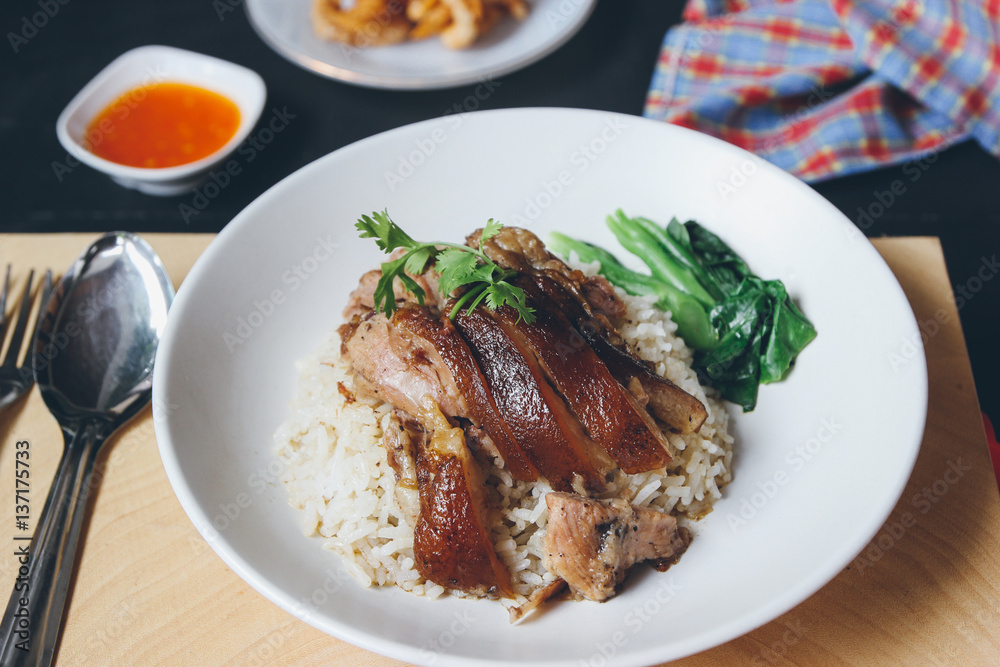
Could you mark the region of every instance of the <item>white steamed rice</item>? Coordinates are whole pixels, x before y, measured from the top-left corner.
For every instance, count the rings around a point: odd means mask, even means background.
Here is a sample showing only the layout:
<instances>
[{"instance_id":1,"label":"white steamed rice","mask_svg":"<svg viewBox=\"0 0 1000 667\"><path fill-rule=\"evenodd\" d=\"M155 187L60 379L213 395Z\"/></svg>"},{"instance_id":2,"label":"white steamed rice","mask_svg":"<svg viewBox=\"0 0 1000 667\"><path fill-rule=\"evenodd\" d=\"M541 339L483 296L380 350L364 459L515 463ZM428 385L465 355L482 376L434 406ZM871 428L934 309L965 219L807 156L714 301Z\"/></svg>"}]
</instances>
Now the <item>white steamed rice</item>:
<instances>
[{"instance_id":1,"label":"white steamed rice","mask_svg":"<svg viewBox=\"0 0 1000 667\"><path fill-rule=\"evenodd\" d=\"M390 404L349 399L355 385L349 363L340 355L340 338L334 330L314 352L298 364L299 378L289 417L275 434L277 453L286 467L282 476L292 505L302 510L302 529L306 536L322 536L324 547L340 555L348 571L363 585L396 585L415 594L438 597L449 591L419 576L413 557L413 527L395 501L395 478L380 441L393 416ZM705 403L709 416L699 433L683 436L667 434L676 454L669 470L627 475L619 471L613 484L632 504L653 507L688 520L705 515L721 495L721 489L731 480L732 438L727 431L728 415L722 402L705 394L690 366L693 353L675 333L676 327L667 314L652 307L650 299L630 296L619 291L629 310L625 322L618 325L621 332L641 357L655 364L657 371ZM510 569L515 592L526 597L555 578L542 566L542 540L547 517L544 494L551 489L543 482L516 482L503 466L493 465L485 472L492 502L499 508L497 524L492 531L496 551Z\"/></svg>"}]
</instances>

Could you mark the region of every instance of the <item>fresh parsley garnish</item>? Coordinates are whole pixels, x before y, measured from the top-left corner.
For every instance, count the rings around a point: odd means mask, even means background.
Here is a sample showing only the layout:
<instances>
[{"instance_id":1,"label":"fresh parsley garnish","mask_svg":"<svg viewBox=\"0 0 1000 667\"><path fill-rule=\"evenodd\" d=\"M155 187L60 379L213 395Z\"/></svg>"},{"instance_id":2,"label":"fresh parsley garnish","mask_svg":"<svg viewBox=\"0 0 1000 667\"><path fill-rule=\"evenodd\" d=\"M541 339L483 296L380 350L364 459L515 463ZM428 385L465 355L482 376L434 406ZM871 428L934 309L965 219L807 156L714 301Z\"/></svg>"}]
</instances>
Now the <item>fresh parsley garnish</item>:
<instances>
[{"instance_id":1,"label":"fresh parsley garnish","mask_svg":"<svg viewBox=\"0 0 1000 667\"><path fill-rule=\"evenodd\" d=\"M534 322L534 309L527 305L523 290L507 282L516 275L515 271L499 267L483 252L483 243L501 230L502 225L492 219L487 222L481 234L478 248L446 242L417 242L391 220L384 211L362 216L355 225L361 238L374 238L377 245L386 255L400 248L408 250L400 258L381 264L382 275L374 291L375 309L390 317L396 309L394 282L397 278L422 306L426 293L411 276L423 274L432 264L440 276L439 287L442 294L449 296L460 287L468 288L457 299L449 314L453 320L462 308L474 309L484 302L492 311L509 304L518 314L518 321Z\"/></svg>"}]
</instances>

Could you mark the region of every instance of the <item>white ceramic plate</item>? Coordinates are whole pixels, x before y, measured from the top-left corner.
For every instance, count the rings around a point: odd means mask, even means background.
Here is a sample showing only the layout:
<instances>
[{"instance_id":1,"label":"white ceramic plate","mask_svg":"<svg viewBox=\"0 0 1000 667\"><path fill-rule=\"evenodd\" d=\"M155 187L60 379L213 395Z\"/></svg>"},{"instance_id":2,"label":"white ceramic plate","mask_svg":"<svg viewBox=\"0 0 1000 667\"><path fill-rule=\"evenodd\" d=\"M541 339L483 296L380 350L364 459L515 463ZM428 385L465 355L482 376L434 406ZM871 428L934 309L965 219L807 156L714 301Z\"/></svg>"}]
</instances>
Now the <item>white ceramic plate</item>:
<instances>
[{"instance_id":1,"label":"white ceramic plate","mask_svg":"<svg viewBox=\"0 0 1000 667\"><path fill-rule=\"evenodd\" d=\"M508 17L468 49L455 51L444 47L437 38L376 48L359 48L323 40L314 33L310 17L312 0L247 0L246 7L252 25L263 40L282 56L307 69L328 77L364 86L395 89L430 89L451 87L490 79L524 67L548 55L570 39L582 27L597 0L529 0L530 12L528 18L520 22Z\"/></svg>"},{"instance_id":2,"label":"white ceramic plate","mask_svg":"<svg viewBox=\"0 0 1000 667\"><path fill-rule=\"evenodd\" d=\"M631 116L579 110L523 109L454 116L403 127L347 146L294 173L261 196L228 225L197 263L177 294L157 361L155 421L162 457L172 485L192 521L225 562L263 595L312 625L350 642L409 662L449 665L520 663L561 665L600 664L612 652L618 665L644 665L684 656L727 641L773 619L814 593L849 563L881 526L904 488L920 445L926 411L926 369L917 325L900 287L875 250L836 209L799 181L730 145L688 130ZM288 506L270 436L284 418L296 377L295 362L317 346L325 332L340 324L340 313L360 274L381 261L373 241L356 239L356 216L383 207L416 238L457 240L491 216L538 231L560 230L615 248L602 219L617 207L660 220L695 218L720 235L762 276L781 278L820 332L785 382L763 387L755 413L734 416L737 444L733 481L711 515L698 524L692 547L668 573L642 572L608 603L562 603L532 622L512 628L498 603L446 599L430 601L392 589L363 589L341 574L336 558L300 534L300 513Z\"/></svg>"}]
</instances>

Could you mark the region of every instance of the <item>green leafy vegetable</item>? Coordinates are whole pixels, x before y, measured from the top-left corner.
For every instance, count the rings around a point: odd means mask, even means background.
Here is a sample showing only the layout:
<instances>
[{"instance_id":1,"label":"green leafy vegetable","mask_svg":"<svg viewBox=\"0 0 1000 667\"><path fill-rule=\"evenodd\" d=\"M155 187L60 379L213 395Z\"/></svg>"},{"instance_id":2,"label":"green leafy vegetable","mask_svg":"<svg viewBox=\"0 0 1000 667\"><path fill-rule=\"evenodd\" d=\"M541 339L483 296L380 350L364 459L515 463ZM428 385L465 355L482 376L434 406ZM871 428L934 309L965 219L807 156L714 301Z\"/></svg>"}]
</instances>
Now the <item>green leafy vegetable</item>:
<instances>
[{"instance_id":1,"label":"green leafy vegetable","mask_svg":"<svg viewBox=\"0 0 1000 667\"><path fill-rule=\"evenodd\" d=\"M356 224L360 238L374 238L378 247L388 254L400 248L407 250L401 257L381 264L382 275L374 292L375 308L389 316L397 309L393 285L397 278L422 306L426 293L411 276L423 273L432 265L439 274L439 288L443 294L450 295L460 288L466 288L456 301L449 315L453 319L462 308L473 309L485 301L487 307L495 310L505 305L511 306L518 314L519 319L530 323L535 320L534 311L527 303L524 291L508 282L517 272L503 269L489 259L483 251L483 243L500 231L503 225L491 219L484 225L478 248L446 242L417 242L390 219L386 211L362 216Z\"/></svg>"},{"instance_id":2,"label":"green leafy vegetable","mask_svg":"<svg viewBox=\"0 0 1000 667\"><path fill-rule=\"evenodd\" d=\"M668 232L676 238L682 236L690 246L692 253L698 257L707 274L709 274L723 294L731 294L735 292L744 278L753 275L746 263L737 255L717 236L694 221L682 224L675 220L668 227Z\"/></svg>"},{"instance_id":3,"label":"green leafy vegetable","mask_svg":"<svg viewBox=\"0 0 1000 667\"><path fill-rule=\"evenodd\" d=\"M574 251L582 262L600 262L600 272L611 282L633 295L657 297L656 305L659 309L670 311L689 345L698 349L710 349L718 343L718 337L707 312L698 300L669 283L662 282L654 277L634 271L626 267L613 255L600 247L555 232L550 235L548 249L567 258Z\"/></svg>"},{"instance_id":4,"label":"green leafy vegetable","mask_svg":"<svg viewBox=\"0 0 1000 667\"><path fill-rule=\"evenodd\" d=\"M663 243L664 238L670 238L665 234L657 235L640 218L630 219L620 210L614 215L608 216L607 223L622 245L646 263L655 278L693 297L703 304L709 307L715 302L715 298L708 292L688 266L676 258L677 248Z\"/></svg>"},{"instance_id":5,"label":"green leafy vegetable","mask_svg":"<svg viewBox=\"0 0 1000 667\"><path fill-rule=\"evenodd\" d=\"M606 221L620 243L648 266L652 276L630 270L604 249L558 234L553 235L549 247L566 257L573 251L584 262L600 262L600 272L611 282L632 294L656 296L658 307L670 311L681 336L696 352L694 367L703 378L718 389L723 397L740 405L746 412L755 408L759 384L779 381L787 375L796 357L816 337L816 330L791 299L780 280L765 281L753 274L744 260L717 236L694 221L683 224L674 219L665 228L646 218L630 218L619 210Z\"/></svg>"}]
</instances>

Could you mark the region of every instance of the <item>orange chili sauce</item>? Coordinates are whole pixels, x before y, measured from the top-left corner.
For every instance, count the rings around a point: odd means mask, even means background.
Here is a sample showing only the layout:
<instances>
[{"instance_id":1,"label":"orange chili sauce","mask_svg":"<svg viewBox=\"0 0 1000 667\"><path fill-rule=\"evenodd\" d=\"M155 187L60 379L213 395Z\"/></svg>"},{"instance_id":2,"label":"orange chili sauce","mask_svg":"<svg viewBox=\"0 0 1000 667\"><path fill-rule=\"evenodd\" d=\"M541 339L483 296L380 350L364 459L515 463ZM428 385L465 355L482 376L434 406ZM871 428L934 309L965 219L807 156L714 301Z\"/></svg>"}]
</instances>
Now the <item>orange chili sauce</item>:
<instances>
[{"instance_id":1,"label":"orange chili sauce","mask_svg":"<svg viewBox=\"0 0 1000 667\"><path fill-rule=\"evenodd\" d=\"M101 158L124 165L147 168L164 168L193 162L211 154L227 143L236 132L240 123L240 110L231 100L214 92L192 85L177 83L158 83L135 88L119 97L96 116L88 127L84 142L86 148Z\"/></svg>"}]
</instances>

